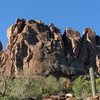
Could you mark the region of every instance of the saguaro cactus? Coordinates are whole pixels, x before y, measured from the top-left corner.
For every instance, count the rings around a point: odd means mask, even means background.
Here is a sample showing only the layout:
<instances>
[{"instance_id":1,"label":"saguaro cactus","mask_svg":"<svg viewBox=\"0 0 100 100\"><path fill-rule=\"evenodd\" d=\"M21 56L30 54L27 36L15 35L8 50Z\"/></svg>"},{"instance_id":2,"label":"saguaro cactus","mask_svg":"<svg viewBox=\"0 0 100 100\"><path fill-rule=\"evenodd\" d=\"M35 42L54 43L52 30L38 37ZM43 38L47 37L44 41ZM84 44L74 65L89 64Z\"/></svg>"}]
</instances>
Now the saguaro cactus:
<instances>
[{"instance_id":1,"label":"saguaro cactus","mask_svg":"<svg viewBox=\"0 0 100 100\"><path fill-rule=\"evenodd\" d=\"M96 84L94 75L94 71L92 67L89 69L91 84L92 92L93 96L95 96L96 92Z\"/></svg>"}]
</instances>

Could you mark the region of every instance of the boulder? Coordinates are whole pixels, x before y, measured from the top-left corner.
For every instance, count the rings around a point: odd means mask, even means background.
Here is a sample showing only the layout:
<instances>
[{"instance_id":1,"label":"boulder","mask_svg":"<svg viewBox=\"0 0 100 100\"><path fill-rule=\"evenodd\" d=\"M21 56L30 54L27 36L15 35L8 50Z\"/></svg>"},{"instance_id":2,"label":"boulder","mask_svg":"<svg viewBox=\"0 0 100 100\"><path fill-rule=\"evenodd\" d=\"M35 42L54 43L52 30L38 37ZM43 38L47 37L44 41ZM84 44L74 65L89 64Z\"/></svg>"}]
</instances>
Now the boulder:
<instances>
[{"instance_id":1,"label":"boulder","mask_svg":"<svg viewBox=\"0 0 100 100\"><path fill-rule=\"evenodd\" d=\"M69 94L65 94L59 95L60 94L56 95L52 95L48 97L43 98L43 100L77 100L75 96L74 95L70 93L71 94L67 93Z\"/></svg>"},{"instance_id":2,"label":"boulder","mask_svg":"<svg viewBox=\"0 0 100 100\"><path fill-rule=\"evenodd\" d=\"M87 100L100 100L100 96L94 96L92 97L88 97Z\"/></svg>"}]
</instances>

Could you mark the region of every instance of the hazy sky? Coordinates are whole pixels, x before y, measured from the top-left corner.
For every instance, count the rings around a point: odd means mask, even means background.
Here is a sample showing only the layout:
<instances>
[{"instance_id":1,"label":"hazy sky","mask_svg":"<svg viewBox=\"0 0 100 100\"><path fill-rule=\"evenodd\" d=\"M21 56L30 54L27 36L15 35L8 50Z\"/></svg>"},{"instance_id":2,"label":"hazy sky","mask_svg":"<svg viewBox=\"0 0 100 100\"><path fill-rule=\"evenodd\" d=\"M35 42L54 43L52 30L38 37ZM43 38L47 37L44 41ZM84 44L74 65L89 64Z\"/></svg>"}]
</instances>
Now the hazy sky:
<instances>
[{"instance_id":1,"label":"hazy sky","mask_svg":"<svg viewBox=\"0 0 100 100\"><path fill-rule=\"evenodd\" d=\"M6 31L9 26L14 23L17 18L34 19L41 19L46 24L48 24L52 22L58 27L62 30L62 32L69 26L76 30L78 30L82 35L83 30L85 27L89 27L93 28L96 32L98 34L100 34L100 0L0 0L0 40L2 41L4 49L8 41L6 35Z\"/></svg>"}]
</instances>

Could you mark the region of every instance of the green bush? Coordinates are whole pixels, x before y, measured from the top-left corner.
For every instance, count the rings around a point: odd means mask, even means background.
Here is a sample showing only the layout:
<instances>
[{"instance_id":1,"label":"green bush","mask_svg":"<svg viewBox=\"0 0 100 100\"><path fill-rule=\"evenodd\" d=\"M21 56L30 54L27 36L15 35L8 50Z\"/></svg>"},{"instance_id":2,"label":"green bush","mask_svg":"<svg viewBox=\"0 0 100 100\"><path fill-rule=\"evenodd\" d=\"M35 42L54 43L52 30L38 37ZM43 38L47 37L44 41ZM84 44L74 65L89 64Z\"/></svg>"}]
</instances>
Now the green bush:
<instances>
[{"instance_id":1,"label":"green bush","mask_svg":"<svg viewBox=\"0 0 100 100\"><path fill-rule=\"evenodd\" d=\"M25 93L26 97L36 97L37 99L41 99L42 97L44 85L44 79L40 78L39 79L37 78L33 78L35 79L31 79L27 80L30 82L26 85L26 92Z\"/></svg>"},{"instance_id":2,"label":"green bush","mask_svg":"<svg viewBox=\"0 0 100 100\"><path fill-rule=\"evenodd\" d=\"M85 80L85 77L81 76L78 77L78 78L74 80L73 84L72 89L75 95L81 99L86 98L87 98L87 96L91 95L91 86L90 81Z\"/></svg>"},{"instance_id":3,"label":"green bush","mask_svg":"<svg viewBox=\"0 0 100 100\"><path fill-rule=\"evenodd\" d=\"M59 79L59 81L61 89L62 92L63 90L63 94L64 93L72 92L72 83L69 79L62 77Z\"/></svg>"},{"instance_id":4,"label":"green bush","mask_svg":"<svg viewBox=\"0 0 100 100\"><path fill-rule=\"evenodd\" d=\"M97 93L100 93L100 78L96 79L96 87Z\"/></svg>"},{"instance_id":5,"label":"green bush","mask_svg":"<svg viewBox=\"0 0 100 100\"><path fill-rule=\"evenodd\" d=\"M13 79L15 80L10 80L8 84L11 86L9 86L10 88L10 96L12 96L20 98L25 98L27 96L25 95L26 89L26 85L29 84L28 81L28 79L21 77L17 78Z\"/></svg>"},{"instance_id":6,"label":"green bush","mask_svg":"<svg viewBox=\"0 0 100 100\"><path fill-rule=\"evenodd\" d=\"M0 100L17 100L19 99L12 96L10 97L11 96L6 96L4 97L0 97Z\"/></svg>"},{"instance_id":7,"label":"green bush","mask_svg":"<svg viewBox=\"0 0 100 100\"><path fill-rule=\"evenodd\" d=\"M90 81L86 80L85 79L83 76L80 76L77 78L72 82L70 82L70 80L63 77L62 77L58 79L55 77L51 75L51 76L46 77L42 77L30 78L20 77L13 79L11 79L7 77L0 77L0 100L19 100L25 98L31 98L29 97L33 98L35 97L36 99L41 100L42 98L43 97L51 95L55 95L59 93L64 93L73 92L75 95L76 96L83 99L84 98L85 98L90 95L91 95L91 86ZM97 92L98 91L100 91L100 78L98 79L96 79Z\"/></svg>"},{"instance_id":8,"label":"green bush","mask_svg":"<svg viewBox=\"0 0 100 100\"><path fill-rule=\"evenodd\" d=\"M26 86L27 88L26 87L27 91L26 89L27 93L25 93L31 97L35 97L39 99L46 96L53 95L67 91L67 89L70 87L65 86L65 81L67 81L62 79L64 78L60 78L59 80L55 77L51 75L52 76L50 76L46 78L41 78L37 79L39 78L33 79L31 79L30 84L29 84ZM38 98L39 97L41 98Z\"/></svg>"},{"instance_id":9,"label":"green bush","mask_svg":"<svg viewBox=\"0 0 100 100\"><path fill-rule=\"evenodd\" d=\"M44 80L45 84L44 91L42 92L47 93L51 95L52 94L58 94L56 93L60 92L60 86L59 81L56 80L58 79L54 78L56 77L50 76Z\"/></svg>"},{"instance_id":10,"label":"green bush","mask_svg":"<svg viewBox=\"0 0 100 100\"><path fill-rule=\"evenodd\" d=\"M16 98L20 100L21 99L26 98L30 98L30 97L34 98L34 97L39 100L43 99L41 98L43 97L51 95L55 95L59 93L67 93L70 89L71 91L70 81L67 79L62 77L59 79L58 79L55 77L51 75L52 76L44 77L29 78L21 77L23 76L14 79L10 79L10 78L3 76L4 77L0 77L0 92L1 96L0 100L16 100Z\"/></svg>"}]
</instances>

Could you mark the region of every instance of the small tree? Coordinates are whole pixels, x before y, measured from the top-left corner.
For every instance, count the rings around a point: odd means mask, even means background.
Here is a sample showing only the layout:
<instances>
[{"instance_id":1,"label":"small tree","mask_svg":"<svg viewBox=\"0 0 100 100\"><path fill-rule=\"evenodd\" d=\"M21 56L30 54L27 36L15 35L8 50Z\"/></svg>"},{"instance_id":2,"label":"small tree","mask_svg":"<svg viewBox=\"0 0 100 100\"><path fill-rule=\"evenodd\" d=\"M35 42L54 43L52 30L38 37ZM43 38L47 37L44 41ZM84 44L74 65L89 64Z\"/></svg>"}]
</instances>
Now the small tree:
<instances>
[{"instance_id":1,"label":"small tree","mask_svg":"<svg viewBox=\"0 0 100 100\"><path fill-rule=\"evenodd\" d=\"M74 80L72 88L73 91L76 96L80 98L79 99L87 98L87 95L88 97L91 93L91 91L90 82L84 79L86 78L83 76L79 76L78 78Z\"/></svg>"}]
</instances>

